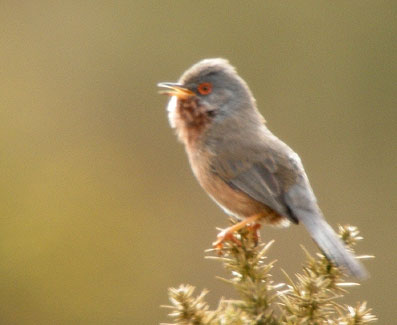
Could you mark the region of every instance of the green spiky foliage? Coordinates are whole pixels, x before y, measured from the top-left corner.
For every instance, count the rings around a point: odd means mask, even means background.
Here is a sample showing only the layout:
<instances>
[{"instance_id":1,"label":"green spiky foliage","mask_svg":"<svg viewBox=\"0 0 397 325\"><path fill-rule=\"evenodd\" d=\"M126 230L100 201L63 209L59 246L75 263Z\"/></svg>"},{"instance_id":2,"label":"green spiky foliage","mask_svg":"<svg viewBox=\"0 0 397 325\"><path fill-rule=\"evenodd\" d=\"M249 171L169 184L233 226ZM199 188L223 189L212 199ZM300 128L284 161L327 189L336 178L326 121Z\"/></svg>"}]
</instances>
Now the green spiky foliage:
<instances>
[{"instance_id":1,"label":"green spiky foliage","mask_svg":"<svg viewBox=\"0 0 397 325\"><path fill-rule=\"evenodd\" d=\"M204 299L208 291L204 290L195 296L193 286L185 285L169 289L169 298L172 304L164 307L171 309L169 315L174 324L187 325L306 325L329 325L333 324L346 325L361 325L376 322L377 318L372 314L366 302L358 303L355 307L339 304L338 300L349 292L345 289L359 284L344 282L345 275L343 270L332 264L323 254L318 253L314 257L304 248L306 259L301 272L292 277L285 273L287 284L273 282L271 272L276 262L267 259L267 254L273 242L265 243L259 242L255 232L251 228L247 227L240 230L235 236L236 240L226 242L220 257L218 251L212 249L207 251L207 258L221 262L229 274L228 278L218 278L233 286L240 298L236 300L226 300L222 298L215 310L211 310ZM339 226L339 235L349 248L352 249L360 239L358 228L351 226ZM360 258L368 258L371 256L363 256Z\"/></svg>"}]
</instances>

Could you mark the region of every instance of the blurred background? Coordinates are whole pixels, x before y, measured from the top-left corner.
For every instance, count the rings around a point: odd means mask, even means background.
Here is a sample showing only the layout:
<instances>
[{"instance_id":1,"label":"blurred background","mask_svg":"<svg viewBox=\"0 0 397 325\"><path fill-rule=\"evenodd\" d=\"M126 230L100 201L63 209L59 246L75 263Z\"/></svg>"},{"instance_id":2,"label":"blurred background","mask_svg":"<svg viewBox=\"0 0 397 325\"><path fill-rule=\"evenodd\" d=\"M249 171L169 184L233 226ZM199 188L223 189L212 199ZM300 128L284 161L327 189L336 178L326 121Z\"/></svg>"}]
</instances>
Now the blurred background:
<instances>
[{"instance_id":1,"label":"blurred background","mask_svg":"<svg viewBox=\"0 0 397 325\"><path fill-rule=\"evenodd\" d=\"M220 264L202 258L217 234L215 228L228 226L227 217L201 190L192 175L182 146L169 128L165 110L167 98L157 95L156 82L176 80L183 71L198 60L209 57L227 57L251 88L271 130L300 154L323 211L333 227L340 223L357 225L365 239L357 248L358 253L375 254L377 259L365 262L372 277L344 299L344 304L367 300L382 324L391 324L395 318L396 266L396 94L396 2L388 1L216 1L2 1L0 7L0 324L153 324L169 320L160 305L168 303L166 288L184 283L210 289L208 299L214 307L220 296L236 298L227 285L214 278L224 273ZM315 252L315 248L302 226L281 230L267 227L261 230L264 240L276 239L269 258L278 260L274 273L275 281L286 281L279 268L293 274L305 259L299 243Z\"/></svg>"}]
</instances>

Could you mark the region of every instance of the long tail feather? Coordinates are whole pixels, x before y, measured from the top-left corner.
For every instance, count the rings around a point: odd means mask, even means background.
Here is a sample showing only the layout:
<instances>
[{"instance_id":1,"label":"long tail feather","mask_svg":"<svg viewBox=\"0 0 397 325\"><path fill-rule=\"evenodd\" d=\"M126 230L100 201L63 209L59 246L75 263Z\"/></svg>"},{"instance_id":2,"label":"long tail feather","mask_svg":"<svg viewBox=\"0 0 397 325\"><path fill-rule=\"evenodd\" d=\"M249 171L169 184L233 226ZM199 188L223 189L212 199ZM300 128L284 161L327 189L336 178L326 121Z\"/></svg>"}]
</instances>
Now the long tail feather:
<instances>
[{"instance_id":1,"label":"long tail feather","mask_svg":"<svg viewBox=\"0 0 397 325\"><path fill-rule=\"evenodd\" d=\"M321 215L316 214L306 211L305 211L299 215L299 220L303 223L313 239L328 258L337 265L345 268L350 274L356 278L361 279L367 278L368 274L364 267L348 249L347 249L342 241L331 227Z\"/></svg>"}]
</instances>

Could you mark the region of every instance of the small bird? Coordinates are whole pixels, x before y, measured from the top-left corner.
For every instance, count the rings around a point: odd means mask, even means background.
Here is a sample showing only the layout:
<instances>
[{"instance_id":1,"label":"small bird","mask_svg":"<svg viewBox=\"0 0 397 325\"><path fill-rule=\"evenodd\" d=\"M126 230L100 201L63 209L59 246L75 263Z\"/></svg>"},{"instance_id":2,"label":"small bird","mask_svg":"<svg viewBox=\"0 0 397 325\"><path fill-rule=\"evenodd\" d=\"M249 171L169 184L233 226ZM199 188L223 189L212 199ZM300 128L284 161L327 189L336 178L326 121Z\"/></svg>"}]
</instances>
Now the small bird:
<instances>
[{"instance_id":1,"label":"small bird","mask_svg":"<svg viewBox=\"0 0 397 325\"><path fill-rule=\"evenodd\" d=\"M158 83L163 89L161 93L172 96L167 107L170 124L185 147L193 173L202 187L215 202L229 215L236 217L240 222L220 232L214 246L222 248L223 241L233 239L233 233L247 225L256 225L260 223L285 226L291 223L297 224L301 222L324 253L334 264L344 267L354 278L362 279L366 277L367 273L363 266L346 247L323 217L299 157L292 149L278 138L266 127L264 119L257 109L255 100L247 84L237 73L234 67L225 59L216 58L202 60L185 71L177 83Z\"/></svg>"}]
</instances>

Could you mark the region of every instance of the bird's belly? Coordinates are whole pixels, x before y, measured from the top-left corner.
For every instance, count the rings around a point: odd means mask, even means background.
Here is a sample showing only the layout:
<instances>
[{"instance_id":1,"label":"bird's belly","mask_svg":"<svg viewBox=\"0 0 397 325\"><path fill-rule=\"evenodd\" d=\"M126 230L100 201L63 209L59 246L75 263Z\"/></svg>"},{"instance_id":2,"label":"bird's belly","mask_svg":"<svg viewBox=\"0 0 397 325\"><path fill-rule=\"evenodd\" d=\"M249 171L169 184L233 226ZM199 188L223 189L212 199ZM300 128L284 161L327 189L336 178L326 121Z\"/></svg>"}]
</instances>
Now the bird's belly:
<instances>
[{"instance_id":1,"label":"bird's belly","mask_svg":"<svg viewBox=\"0 0 397 325\"><path fill-rule=\"evenodd\" d=\"M205 187L203 186L212 199L228 214L241 219L255 215L261 215L261 222L268 224L285 226L289 224L288 220L264 204L255 200L246 194L238 190L232 188L220 179L216 180L217 176L213 176L213 181Z\"/></svg>"},{"instance_id":2,"label":"bird's belly","mask_svg":"<svg viewBox=\"0 0 397 325\"><path fill-rule=\"evenodd\" d=\"M203 164L196 165L192 163L193 171L200 184L210 197L228 214L241 219L255 215L262 215L261 222L278 226L285 226L289 224L288 219L282 216L264 204L252 198L245 193L237 189L233 188L227 184L215 174L211 172L209 168L204 168ZM199 166L202 168L197 168Z\"/></svg>"}]
</instances>

